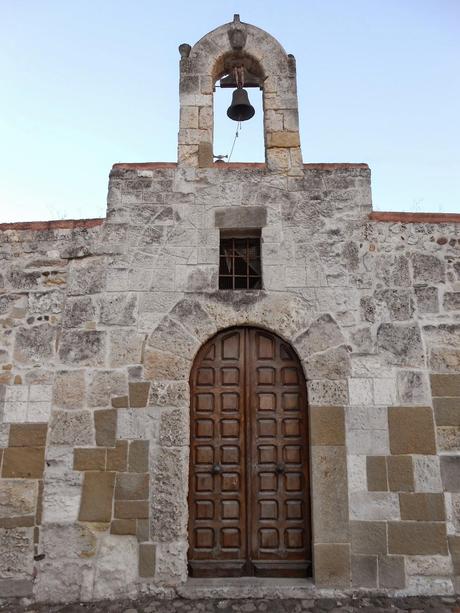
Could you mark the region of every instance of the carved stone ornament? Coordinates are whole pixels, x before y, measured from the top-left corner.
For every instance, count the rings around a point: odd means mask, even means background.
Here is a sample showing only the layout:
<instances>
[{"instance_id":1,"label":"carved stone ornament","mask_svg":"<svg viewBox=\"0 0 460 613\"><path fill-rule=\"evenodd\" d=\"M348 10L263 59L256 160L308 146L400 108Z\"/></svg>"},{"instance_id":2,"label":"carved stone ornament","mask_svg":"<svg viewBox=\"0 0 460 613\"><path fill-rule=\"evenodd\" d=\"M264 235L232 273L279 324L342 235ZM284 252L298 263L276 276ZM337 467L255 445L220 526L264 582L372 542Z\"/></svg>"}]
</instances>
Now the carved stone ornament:
<instances>
[{"instance_id":1,"label":"carved stone ornament","mask_svg":"<svg viewBox=\"0 0 460 613\"><path fill-rule=\"evenodd\" d=\"M228 34L231 47L235 50L240 50L244 48L246 41L247 35L244 29L240 27L234 27L229 30Z\"/></svg>"}]
</instances>

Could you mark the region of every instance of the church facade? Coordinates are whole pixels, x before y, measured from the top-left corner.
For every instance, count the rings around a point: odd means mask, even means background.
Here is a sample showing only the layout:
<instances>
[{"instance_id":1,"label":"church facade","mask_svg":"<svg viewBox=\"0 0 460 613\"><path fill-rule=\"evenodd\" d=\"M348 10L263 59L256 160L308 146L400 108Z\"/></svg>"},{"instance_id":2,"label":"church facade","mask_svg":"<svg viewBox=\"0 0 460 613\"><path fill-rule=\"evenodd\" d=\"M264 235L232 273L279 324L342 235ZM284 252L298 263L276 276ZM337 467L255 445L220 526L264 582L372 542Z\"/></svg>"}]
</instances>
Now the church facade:
<instances>
[{"instance_id":1,"label":"church facade","mask_svg":"<svg viewBox=\"0 0 460 613\"><path fill-rule=\"evenodd\" d=\"M0 231L0 598L26 596L41 601L92 600L145 593L170 595L232 579L235 591L242 576L276 587L278 578L304 593L368 591L393 594L451 594L460 590L460 215L372 212L370 170L366 164L303 164L299 137L295 61L271 35L236 18L206 35L195 46L180 45L180 124L177 163L116 163L110 173L106 219L2 224ZM263 89L265 164L213 162L213 91L217 80L242 75Z\"/></svg>"}]
</instances>

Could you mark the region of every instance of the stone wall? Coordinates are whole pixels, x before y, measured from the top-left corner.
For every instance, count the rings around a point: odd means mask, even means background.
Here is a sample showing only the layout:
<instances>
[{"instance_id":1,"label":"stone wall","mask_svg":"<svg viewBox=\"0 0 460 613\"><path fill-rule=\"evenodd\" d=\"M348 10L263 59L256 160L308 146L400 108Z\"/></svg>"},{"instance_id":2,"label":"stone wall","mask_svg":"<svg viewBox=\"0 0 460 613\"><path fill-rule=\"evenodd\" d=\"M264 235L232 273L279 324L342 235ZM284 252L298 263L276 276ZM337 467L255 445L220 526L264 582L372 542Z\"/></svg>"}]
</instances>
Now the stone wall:
<instances>
[{"instance_id":1,"label":"stone wall","mask_svg":"<svg viewBox=\"0 0 460 613\"><path fill-rule=\"evenodd\" d=\"M230 326L249 324L269 329L291 343L302 362L308 386L310 426L314 589L367 590L407 593L450 593L460 588L460 216L381 214L371 212L370 172L366 164L302 164L298 142L291 136L298 130L293 59L260 30L247 26L248 47L268 79L265 124L267 164L212 164L208 154L210 129L190 131L181 123L178 164L115 164L110 175L107 219L0 226L0 596L31 595L40 601L87 600L146 592L167 595L187 581L187 498L189 463L189 375L196 352L216 332ZM218 291L219 230L236 221L262 228L263 290ZM210 102L188 90L219 72L204 51L219 61L234 24L212 32L181 58L181 76L188 75L181 96L181 122L195 122Z\"/></svg>"}]
</instances>

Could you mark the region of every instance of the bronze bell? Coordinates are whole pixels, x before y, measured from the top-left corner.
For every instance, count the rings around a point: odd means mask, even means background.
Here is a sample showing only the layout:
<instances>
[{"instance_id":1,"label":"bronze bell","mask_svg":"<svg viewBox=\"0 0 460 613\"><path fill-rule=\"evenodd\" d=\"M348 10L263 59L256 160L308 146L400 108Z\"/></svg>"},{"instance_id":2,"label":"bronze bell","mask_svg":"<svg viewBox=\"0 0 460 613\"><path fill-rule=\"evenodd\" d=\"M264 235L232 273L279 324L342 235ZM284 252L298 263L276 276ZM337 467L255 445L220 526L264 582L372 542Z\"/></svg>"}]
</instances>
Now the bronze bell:
<instances>
[{"instance_id":1,"label":"bronze bell","mask_svg":"<svg viewBox=\"0 0 460 613\"><path fill-rule=\"evenodd\" d=\"M233 93L232 102L227 111L227 116L231 119L238 122L249 120L255 115L255 108L250 104L247 91L241 87L238 87Z\"/></svg>"}]
</instances>

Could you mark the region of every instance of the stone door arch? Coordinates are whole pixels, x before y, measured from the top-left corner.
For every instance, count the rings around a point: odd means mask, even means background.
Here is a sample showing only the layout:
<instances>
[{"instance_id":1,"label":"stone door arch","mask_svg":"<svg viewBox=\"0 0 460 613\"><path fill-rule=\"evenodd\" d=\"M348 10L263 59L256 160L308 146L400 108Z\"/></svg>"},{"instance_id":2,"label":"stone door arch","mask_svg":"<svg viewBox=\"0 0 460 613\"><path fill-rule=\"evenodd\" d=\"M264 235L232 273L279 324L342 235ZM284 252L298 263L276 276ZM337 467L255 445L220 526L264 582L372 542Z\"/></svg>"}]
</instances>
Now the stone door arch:
<instances>
[{"instance_id":1,"label":"stone door arch","mask_svg":"<svg viewBox=\"0 0 460 613\"><path fill-rule=\"evenodd\" d=\"M311 574L311 559L307 398L305 381L300 361L291 346L273 333L254 327L244 326L223 330L203 345L195 359L190 378L191 400L191 441L189 491L189 569L192 576L307 576Z\"/></svg>"}]
</instances>

